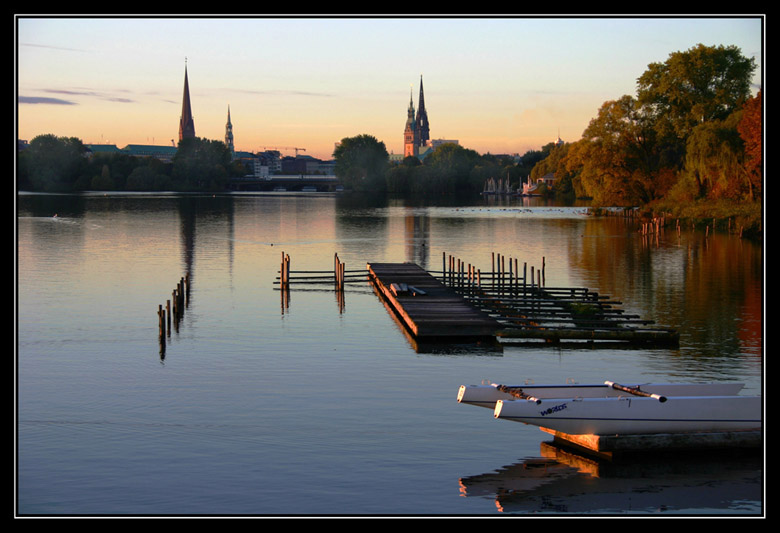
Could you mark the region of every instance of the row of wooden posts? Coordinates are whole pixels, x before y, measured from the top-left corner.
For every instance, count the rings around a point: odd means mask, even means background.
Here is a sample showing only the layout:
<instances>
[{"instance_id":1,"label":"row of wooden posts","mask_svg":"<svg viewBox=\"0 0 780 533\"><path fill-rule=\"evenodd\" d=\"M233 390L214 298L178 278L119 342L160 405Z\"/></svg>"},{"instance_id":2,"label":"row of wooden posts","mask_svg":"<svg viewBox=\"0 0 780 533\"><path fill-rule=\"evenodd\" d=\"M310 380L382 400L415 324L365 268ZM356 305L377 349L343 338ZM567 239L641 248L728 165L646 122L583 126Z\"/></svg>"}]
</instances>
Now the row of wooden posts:
<instances>
[{"instance_id":1,"label":"row of wooden posts","mask_svg":"<svg viewBox=\"0 0 780 533\"><path fill-rule=\"evenodd\" d=\"M545 285L545 268L546 260L542 256L542 267L538 269L530 265L530 277L528 273L529 267L525 261L522 265L522 274L521 276L519 259L493 252L491 271L485 274L474 266L444 252L442 258L442 279L444 283L457 288L481 287L484 280L494 291L509 291L532 290ZM309 284L319 284L333 282L337 291L343 292L346 283L357 279L365 281L365 271L347 271L345 263L334 253L333 271L292 271L290 255L282 251L279 272L279 284L281 289L288 290L292 283Z\"/></svg>"},{"instance_id":2,"label":"row of wooden posts","mask_svg":"<svg viewBox=\"0 0 780 533\"><path fill-rule=\"evenodd\" d=\"M482 271L475 266L451 255L442 252L442 278L444 283L459 289L476 288L483 288L483 278L491 290L498 292L525 292L545 285L545 274L546 258L542 256L542 267L537 270L534 266L530 266L530 278L528 274L528 262L523 262L522 266L523 270L521 277L519 260L499 253L493 252L491 256L491 271L483 275Z\"/></svg>"},{"instance_id":3,"label":"row of wooden posts","mask_svg":"<svg viewBox=\"0 0 780 533\"><path fill-rule=\"evenodd\" d=\"M604 340L642 342L678 342L679 336L672 330L650 326L653 322L634 315L628 315L616 307L621 303L586 288L566 287L546 287L545 282L546 259L542 256L542 268L536 268L526 263L500 253L493 253L490 270L484 273L473 265L443 252L441 272L427 272L459 293L476 307L498 317L506 326L499 336L507 339L584 340ZM348 272L336 253L332 271L294 271L290 269L290 256L282 252L279 282L282 288L283 309L290 284L335 284L342 309L345 284L351 281L366 282L366 270Z\"/></svg>"},{"instance_id":4,"label":"row of wooden posts","mask_svg":"<svg viewBox=\"0 0 780 533\"><path fill-rule=\"evenodd\" d=\"M542 256L542 269L532 269L527 283L528 265L523 262L521 274L519 260L497 253L493 253L491 271L486 275L474 267L445 253L443 257L443 277L445 284L453 288L475 306L495 317L507 327L498 335L505 339L543 339L548 341L573 340L600 340L665 343L679 343L679 334L668 328L654 326L652 320L644 320L636 315L630 315L618 308L621 303L587 288L569 287L547 287L544 282L545 258Z\"/></svg>"},{"instance_id":5,"label":"row of wooden posts","mask_svg":"<svg viewBox=\"0 0 780 533\"><path fill-rule=\"evenodd\" d=\"M643 235L659 234L666 225L666 216L655 216L651 220L642 222L639 228L639 233ZM736 232L739 236L741 238L743 234L743 226L741 225L732 227L732 221L729 217L727 229L728 233ZM716 219L713 218L711 225L707 224L705 228L705 237L708 237L710 232L710 226L714 230L716 226ZM679 219L675 219L675 230L679 238L680 237L682 229Z\"/></svg>"},{"instance_id":6,"label":"row of wooden posts","mask_svg":"<svg viewBox=\"0 0 780 533\"><path fill-rule=\"evenodd\" d=\"M166 300L165 307L158 305L158 311L159 333L160 339L164 339L166 335L170 334L172 325L177 328L180 321L189 302L190 288L190 281L189 274L186 274L177 284L172 293L171 299Z\"/></svg>"},{"instance_id":7,"label":"row of wooden posts","mask_svg":"<svg viewBox=\"0 0 780 533\"><path fill-rule=\"evenodd\" d=\"M331 281L334 283L336 291L340 292L344 291L345 283L350 280L351 274L346 269L345 263L340 260L337 253L334 256L334 265L332 271L295 271L291 270L291 260L289 254L282 252L281 264L279 272L279 284L282 289L288 290L291 283L327 283ZM363 270L360 274L365 278L365 273ZM292 275L296 275L294 281Z\"/></svg>"},{"instance_id":8,"label":"row of wooden posts","mask_svg":"<svg viewBox=\"0 0 780 533\"><path fill-rule=\"evenodd\" d=\"M665 226L666 224L664 217L654 217L652 220L642 223L639 228L639 233L643 235L658 235ZM736 232L742 239L742 233L744 228L741 224L739 227L732 227L731 219L728 220L728 233ZM682 227L678 218L675 222L675 230L677 233L677 237L680 237L682 233ZM710 237L710 224L708 224L704 229L704 237ZM715 219L712 219L712 228L715 229Z\"/></svg>"}]
</instances>

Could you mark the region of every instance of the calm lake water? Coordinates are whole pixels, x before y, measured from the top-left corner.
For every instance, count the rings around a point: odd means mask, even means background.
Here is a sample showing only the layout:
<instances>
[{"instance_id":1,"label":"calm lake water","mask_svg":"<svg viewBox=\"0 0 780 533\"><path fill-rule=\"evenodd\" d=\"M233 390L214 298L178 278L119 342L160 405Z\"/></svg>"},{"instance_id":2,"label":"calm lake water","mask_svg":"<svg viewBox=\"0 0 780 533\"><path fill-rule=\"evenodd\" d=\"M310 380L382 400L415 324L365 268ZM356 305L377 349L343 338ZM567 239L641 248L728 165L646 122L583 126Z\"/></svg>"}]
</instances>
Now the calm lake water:
<instances>
[{"instance_id":1,"label":"calm lake water","mask_svg":"<svg viewBox=\"0 0 780 533\"><path fill-rule=\"evenodd\" d=\"M673 459L614 466L559 452L538 428L494 419L490 411L456 403L457 387L490 379L507 383L537 382L741 381L747 394L762 394L763 261L761 244L723 233L706 234L689 228L642 237L633 221L588 216L585 207L557 207L520 199L415 205L399 200L370 201L346 195L103 195L69 196L21 194L17 197L17 508L19 515L155 515L372 516L637 514L659 516L682 514L756 515L764 510L764 474L761 454ZM444 252L489 271L493 251L539 268L544 258L546 286L588 287L620 301L624 310L681 332L680 348L603 348L584 345L416 346L366 282L348 284L342 301L329 285L295 285L286 300L275 283L283 252L290 255L292 270L331 270L335 253L349 270L365 270L367 262L412 262L439 271ZM181 323L160 343L157 312L185 274L191 278L190 299Z\"/></svg>"}]
</instances>

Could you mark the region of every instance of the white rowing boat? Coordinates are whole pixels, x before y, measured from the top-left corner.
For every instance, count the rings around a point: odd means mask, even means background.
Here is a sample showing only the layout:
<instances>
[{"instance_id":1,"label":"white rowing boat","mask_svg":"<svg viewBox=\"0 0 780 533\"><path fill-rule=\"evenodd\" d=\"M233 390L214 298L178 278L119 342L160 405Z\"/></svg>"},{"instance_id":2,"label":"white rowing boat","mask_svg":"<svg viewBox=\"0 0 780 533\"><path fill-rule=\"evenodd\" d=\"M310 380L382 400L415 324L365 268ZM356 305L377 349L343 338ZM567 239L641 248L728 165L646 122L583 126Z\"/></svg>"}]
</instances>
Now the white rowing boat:
<instances>
[{"instance_id":1,"label":"white rowing boat","mask_svg":"<svg viewBox=\"0 0 780 533\"><path fill-rule=\"evenodd\" d=\"M608 381L603 384L581 385L535 385L507 386L498 384L466 385L459 387L458 402L494 409L494 418L521 422L568 434L615 435L693 432L712 432L754 430L761 428L761 398L757 396L738 396L744 384L734 383L692 384L639 384L621 385Z\"/></svg>"}]
</instances>

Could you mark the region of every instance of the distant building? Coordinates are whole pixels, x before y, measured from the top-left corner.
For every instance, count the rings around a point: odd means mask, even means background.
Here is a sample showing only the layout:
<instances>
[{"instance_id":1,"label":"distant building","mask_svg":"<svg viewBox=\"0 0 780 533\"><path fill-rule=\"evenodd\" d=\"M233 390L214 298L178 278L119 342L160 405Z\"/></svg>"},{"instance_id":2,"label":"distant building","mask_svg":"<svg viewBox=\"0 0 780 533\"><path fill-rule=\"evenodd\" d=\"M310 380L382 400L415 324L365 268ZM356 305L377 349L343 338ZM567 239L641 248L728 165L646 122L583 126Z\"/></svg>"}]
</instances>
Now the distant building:
<instances>
[{"instance_id":1,"label":"distant building","mask_svg":"<svg viewBox=\"0 0 780 533\"><path fill-rule=\"evenodd\" d=\"M171 162L177 151L177 147L171 146L147 145L131 144L119 149L116 145L100 144L85 144L87 151L86 156L91 157L101 155L110 155L119 154L137 157L152 157L165 162Z\"/></svg>"},{"instance_id":2,"label":"distant building","mask_svg":"<svg viewBox=\"0 0 780 533\"><path fill-rule=\"evenodd\" d=\"M410 89L410 100L407 112L407 119L404 131L404 157L417 156L418 152L418 131L416 126L414 105L413 100L413 96Z\"/></svg>"},{"instance_id":3,"label":"distant building","mask_svg":"<svg viewBox=\"0 0 780 533\"><path fill-rule=\"evenodd\" d=\"M418 107L416 115L412 96L410 93L410 101L407 113L407 119L404 131L404 157L423 157L432 148L430 140L430 127L427 112L425 106L423 85L421 76Z\"/></svg>"},{"instance_id":4,"label":"distant building","mask_svg":"<svg viewBox=\"0 0 780 533\"><path fill-rule=\"evenodd\" d=\"M122 148L121 152L136 157L151 157L166 162L172 162L177 152L177 148L173 146L147 145L131 144Z\"/></svg>"},{"instance_id":5,"label":"distant building","mask_svg":"<svg viewBox=\"0 0 780 533\"><path fill-rule=\"evenodd\" d=\"M182 104L182 110L180 118L179 131L179 139L180 141L186 138L194 138L195 136L194 122L192 114L189 90L187 68L185 62L185 69L184 86Z\"/></svg>"},{"instance_id":6,"label":"distant building","mask_svg":"<svg viewBox=\"0 0 780 533\"><path fill-rule=\"evenodd\" d=\"M268 168L267 172L271 174L278 174L282 173L282 162L281 153L276 150L267 150L262 152L257 152L256 157L262 166L266 166Z\"/></svg>"},{"instance_id":7,"label":"distant building","mask_svg":"<svg viewBox=\"0 0 780 533\"><path fill-rule=\"evenodd\" d=\"M440 139L436 139L431 142L431 145L434 150L440 146L444 144L452 144L459 145L459 141L457 140Z\"/></svg>"},{"instance_id":8,"label":"distant building","mask_svg":"<svg viewBox=\"0 0 780 533\"><path fill-rule=\"evenodd\" d=\"M234 147L233 138L232 124L230 114L230 109L228 105L228 113L227 118L225 140L225 144L230 151L231 157L235 157L235 151Z\"/></svg>"},{"instance_id":9,"label":"distant building","mask_svg":"<svg viewBox=\"0 0 780 533\"><path fill-rule=\"evenodd\" d=\"M86 155L89 157L100 154L119 154L124 153L116 145L98 144L85 144L87 151Z\"/></svg>"},{"instance_id":10,"label":"distant building","mask_svg":"<svg viewBox=\"0 0 780 533\"><path fill-rule=\"evenodd\" d=\"M334 173L335 165L335 161L323 161L314 157L305 155L298 155L294 157L289 156L282 158L281 174L288 175L300 174L307 175L330 175Z\"/></svg>"},{"instance_id":11,"label":"distant building","mask_svg":"<svg viewBox=\"0 0 780 533\"><path fill-rule=\"evenodd\" d=\"M428 118L424 100L424 96L422 76L421 74L418 107L416 119L416 128L418 132L418 144L421 148L429 145L430 137L430 131Z\"/></svg>"}]
</instances>

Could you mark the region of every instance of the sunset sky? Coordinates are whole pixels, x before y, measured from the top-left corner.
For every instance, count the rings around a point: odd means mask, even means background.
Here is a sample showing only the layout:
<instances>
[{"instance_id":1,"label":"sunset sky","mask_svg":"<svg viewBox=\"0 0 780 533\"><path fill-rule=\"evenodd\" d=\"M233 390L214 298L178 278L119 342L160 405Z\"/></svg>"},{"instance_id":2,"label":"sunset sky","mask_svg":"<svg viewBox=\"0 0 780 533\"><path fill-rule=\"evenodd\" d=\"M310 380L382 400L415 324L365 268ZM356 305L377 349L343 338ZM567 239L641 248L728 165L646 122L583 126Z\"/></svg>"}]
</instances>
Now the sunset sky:
<instances>
[{"instance_id":1,"label":"sunset sky","mask_svg":"<svg viewBox=\"0 0 780 533\"><path fill-rule=\"evenodd\" d=\"M368 133L386 144L388 152L403 153L403 133L411 89L416 107L422 74L432 139L453 139L481 153L520 153L537 149L560 136L565 141L577 141L603 102L636 93L636 80L652 62L664 62L671 53L698 45L735 45L758 63L753 90L762 84L764 36L762 18L548 18L500 17L422 18L400 17L331 18L322 16L299 18L35 18L17 15L16 81L18 138L28 140L45 133L82 139L85 143L170 145L177 140L186 59L196 136L223 140L229 105L237 150L254 151L275 147L300 147L301 154L330 159L335 143L345 137Z\"/></svg>"}]
</instances>

